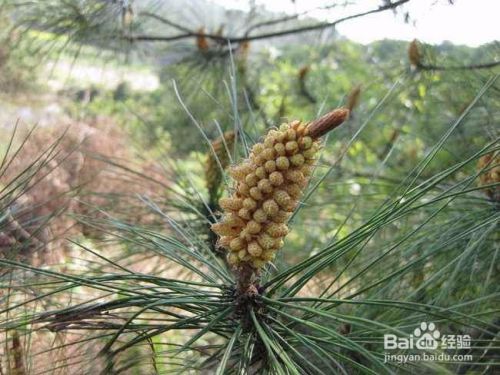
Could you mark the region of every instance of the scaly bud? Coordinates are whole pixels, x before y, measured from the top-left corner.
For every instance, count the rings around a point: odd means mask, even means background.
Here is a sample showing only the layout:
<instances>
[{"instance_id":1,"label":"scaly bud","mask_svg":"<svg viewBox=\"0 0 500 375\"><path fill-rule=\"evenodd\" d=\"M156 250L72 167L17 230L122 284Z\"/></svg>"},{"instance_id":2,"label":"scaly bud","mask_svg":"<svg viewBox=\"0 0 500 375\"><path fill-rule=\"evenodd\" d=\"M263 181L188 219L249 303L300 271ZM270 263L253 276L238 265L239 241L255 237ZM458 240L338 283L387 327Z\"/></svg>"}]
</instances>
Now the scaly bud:
<instances>
[{"instance_id":1,"label":"scaly bud","mask_svg":"<svg viewBox=\"0 0 500 375\"><path fill-rule=\"evenodd\" d=\"M479 177L479 186L489 185L497 183L500 183L500 152L495 157L492 152L483 156L478 160L477 169L480 170L484 170ZM485 193L492 201L500 202L500 186L493 186L485 189Z\"/></svg>"},{"instance_id":2,"label":"scaly bud","mask_svg":"<svg viewBox=\"0 0 500 375\"><path fill-rule=\"evenodd\" d=\"M421 66L421 55L419 46L419 42L415 39L409 44L408 51L408 57L410 62L412 66L417 67Z\"/></svg>"},{"instance_id":3,"label":"scaly bud","mask_svg":"<svg viewBox=\"0 0 500 375\"><path fill-rule=\"evenodd\" d=\"M352 113L355 107L358 105L361 93L361 85L356 85L351 91L348 96L346 106L349 110Z\"/></svg>"},{"instance_id":4,"label":"scaly bud","mask_svg":"<svg viewBox=\"0 0 500 375\"><path fill-rule=\"evenodd\" d=\"M206 37L205 34L205 29L206 28L202 27L198 29L198 34L196 38L196 43L199 51L203 53L206 52L209 48L208 42Z\"/></svg>"}]
</instances>

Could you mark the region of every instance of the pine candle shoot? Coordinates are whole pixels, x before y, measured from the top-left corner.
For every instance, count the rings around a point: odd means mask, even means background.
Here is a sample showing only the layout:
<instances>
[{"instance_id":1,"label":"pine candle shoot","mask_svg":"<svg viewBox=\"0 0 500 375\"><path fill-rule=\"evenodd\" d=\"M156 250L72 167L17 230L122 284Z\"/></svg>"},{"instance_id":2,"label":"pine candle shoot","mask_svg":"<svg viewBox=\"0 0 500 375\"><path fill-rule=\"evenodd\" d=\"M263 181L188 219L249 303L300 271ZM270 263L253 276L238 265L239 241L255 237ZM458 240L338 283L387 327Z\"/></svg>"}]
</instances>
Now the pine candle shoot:
<instances>
[{"instance_id":1,"label":"pine candle shoot","mask_svg":"<svg viewBox=\"0 0 500 375\"><path fill-rule=\"evenodd\" d=\"M283 245L283 241L288 232L288 219L297 206L308 183L320 146L319 138L345 121L349 114L349 109L339 108L308 124L297 121L282 124L278 129L271 129L260 143L256 143L252 148L249 158L230 168L229 173L235 182L234 190L229 197L220 199L219 203L224 213L220 222L212 225L212 229L219 237L218 245L228 251L228 263L235 267L246 266L258 270L275 258L276 253Z\"/></svg>"}]
</instances>

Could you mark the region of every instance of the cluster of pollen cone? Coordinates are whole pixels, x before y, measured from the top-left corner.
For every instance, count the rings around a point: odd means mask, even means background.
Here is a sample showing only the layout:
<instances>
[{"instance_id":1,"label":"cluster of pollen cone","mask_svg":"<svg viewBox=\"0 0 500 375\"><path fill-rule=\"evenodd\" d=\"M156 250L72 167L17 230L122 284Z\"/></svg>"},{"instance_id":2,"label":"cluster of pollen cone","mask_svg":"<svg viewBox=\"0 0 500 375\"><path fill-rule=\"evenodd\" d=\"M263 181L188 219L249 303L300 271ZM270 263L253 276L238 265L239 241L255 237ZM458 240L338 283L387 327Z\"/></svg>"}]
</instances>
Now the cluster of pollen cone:
<instances>
[{"instance_id":1,"label":"cluster of pollen cone","mask_svg":"<svg viewBox=\"0 0 500 375\"><path fill-rule=\"evenodd\" d=\"M288 232L287 221L298 204L309 179L320 146L318 138L344 121L348 114L348 110L338 109L309 125L296 121L282 125L277 129L270 130L262 142L254 145L248 159L230 168L229 173L235 181L234 190L230 197L220 199L219 203L224 212L222 220L218 223L212 225L212 230L220 236L218 245L228 250L228 262L235 266L245 263L256 269L260 269L268 262L274 259L276 253L283 245L283 240Z\"/></svg>"}]
</instances>

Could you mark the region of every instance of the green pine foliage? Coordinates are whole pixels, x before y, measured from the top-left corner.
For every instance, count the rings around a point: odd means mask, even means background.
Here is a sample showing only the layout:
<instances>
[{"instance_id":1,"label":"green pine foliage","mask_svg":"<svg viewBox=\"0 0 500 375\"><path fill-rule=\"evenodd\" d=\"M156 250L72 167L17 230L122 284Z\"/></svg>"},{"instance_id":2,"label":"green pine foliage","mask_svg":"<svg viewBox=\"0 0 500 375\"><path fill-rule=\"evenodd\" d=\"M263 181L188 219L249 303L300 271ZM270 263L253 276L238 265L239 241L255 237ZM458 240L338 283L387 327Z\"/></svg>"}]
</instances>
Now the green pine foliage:
<instances>
[{"instance_id":1,"label":"green pine foliage","mask_svg":"<svg viewBox=\"0 0 500 375\"><path fill-rule=\"evenodd\" d=\"M104 243L87 249L93 257L80 266L63 270L58 267L38 268L14 259L0 259L3 268L10 271L3 284L15 283L2 310L2 328L7 332L22 332L25 342L44 331L56 338L64 332L78 332L78 339L70 343L79 348L77 357L65 358L57 366L79 369L85 373L99 371L106 373L125 371L236 373L386 373L403 371L459 371L463 366L486 372L492 365L498 322L496 318L497 280L497 208L482 193L476 182L481 171L474 168L481 155L498 151L498 141L489 142L444 165L435 161L449 153L460 128L495 84L494 77L484 85L467 110L440 135L406 176L388 181L378 177L389 167L383 163L372 177L359 177L361 193L354 195L344 186L354 183L333 177L334 164L326 165L328 147L301 206L292 220L292 232L279 259L263 273L255 296L240 296L235 288L235 276L212 248L196 223L208 220L202 193L192 196L188 187L171 199L171 209L164 211L146 197L142 198L152 211L164 218L168 228L152 229L109 218L96 223L109 234L108 242L119 243L124 252L157 261L147 274L133 271L134 257L123 260L123 253L108 257ZM470 351L476 358L472 363L412 363L410 367L384 362L383 335L389 332L406 337L422 321L433 321L442 331L472 335L474 344ZM352 145L373 122L369 121L346 142ZM49 351L59 352L65 346L56 340ZM38 357L34 352L26 358L36 369ZM308 242L298 238L298 233L317 238ZM342 138L340 132L334 132L328 142Z\"/></svg>"}]
</instances>

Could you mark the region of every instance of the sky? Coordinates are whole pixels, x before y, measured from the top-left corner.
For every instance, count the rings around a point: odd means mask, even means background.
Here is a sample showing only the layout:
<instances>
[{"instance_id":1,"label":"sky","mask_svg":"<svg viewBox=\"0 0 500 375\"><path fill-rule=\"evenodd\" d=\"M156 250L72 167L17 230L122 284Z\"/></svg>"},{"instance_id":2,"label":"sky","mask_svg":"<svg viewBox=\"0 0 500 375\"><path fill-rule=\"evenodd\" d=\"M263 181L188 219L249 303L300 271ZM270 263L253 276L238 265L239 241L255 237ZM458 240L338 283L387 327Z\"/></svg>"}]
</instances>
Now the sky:
<instances>
[{"instance_id":1,"label":"sky","mask_svg":"<svg viewBox=\"0 0 500 375\"><path fill-rule=\"evenodd\" d=\"M360 43L367 43L386 38L404 40L418 39L426 43L437 44L445 41L472 46L476 46L496 40L500 40L500 0L455 0L453 5L449 5L448 0L411 0L405 7L410 13L415 25L404 23L402 16L395 17L391 10L345 22L338 25L337 30L344 36ZM291 13L302 12L333 3L337 0L276 0L255 0L257 4L263 4L269 11ZM336 9L327 13L323 10L308 13L316 18L334 20L343 16L378 7L383 2L379 0L359 0L360 8L353 7L348 10ZM212 0L216 3L228 8L247 9L248 0Z\"/></svg>"}]
</instances>

